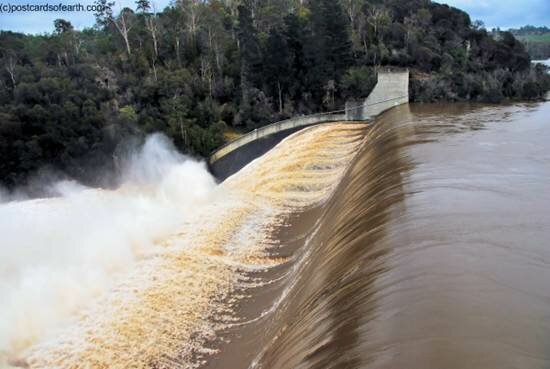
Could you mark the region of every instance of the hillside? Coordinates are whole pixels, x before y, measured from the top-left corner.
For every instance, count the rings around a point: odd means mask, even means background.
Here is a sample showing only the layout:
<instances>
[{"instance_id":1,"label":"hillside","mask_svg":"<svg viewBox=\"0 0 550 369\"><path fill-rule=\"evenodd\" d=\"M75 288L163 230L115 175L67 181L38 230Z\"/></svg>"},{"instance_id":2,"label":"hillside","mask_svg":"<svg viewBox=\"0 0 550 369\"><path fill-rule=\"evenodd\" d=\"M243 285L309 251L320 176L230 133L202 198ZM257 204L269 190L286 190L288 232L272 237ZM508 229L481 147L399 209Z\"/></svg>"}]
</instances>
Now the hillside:
<instances>
[{"instance_id":1,"label":"hillside","mask_svg":"<svg viewBox=\"0 0 550 369\"><path fill-rule=\"evenodd\" d=\"M509 30L514 36L524 44L531 57L535 60L543 60L550 59L550 29L547 27L542 27L526 26L519 29L513 29Z\"/></svg>"},{"instance_id":2,"label":"hillside","mask_svg":"<svg viewBox=\"0 0 550 369\"><path fill-rule=\"evenodd\" d=\"M48 35L32 36L6 32L0 34L0 180L9 187L23 182L39 169L48 166L88 183L97 182L90 168L116 170L118 153L125 138L157 131L167 134L182 152L204 156L223 143L226 127L242 132L293 115L340 109L347 98L365 97L375 84L376 68L381 65L408 67L412 70L411 92L413 101L475 101L498 102L508 99L539 99L550 87L549 78L541 66L534 70L524 46L506 31L495 39L485 30L474 25L467 14L457 9L425 0L325 0L221 1L179 0L159 13L153 13L149 0L138 0L135 9L125 9L115 15L106 0L98 0L107 10L97 16L96 27L77 32L67 20L56 20L54 32Z\"/></svg>"}]
</instances>

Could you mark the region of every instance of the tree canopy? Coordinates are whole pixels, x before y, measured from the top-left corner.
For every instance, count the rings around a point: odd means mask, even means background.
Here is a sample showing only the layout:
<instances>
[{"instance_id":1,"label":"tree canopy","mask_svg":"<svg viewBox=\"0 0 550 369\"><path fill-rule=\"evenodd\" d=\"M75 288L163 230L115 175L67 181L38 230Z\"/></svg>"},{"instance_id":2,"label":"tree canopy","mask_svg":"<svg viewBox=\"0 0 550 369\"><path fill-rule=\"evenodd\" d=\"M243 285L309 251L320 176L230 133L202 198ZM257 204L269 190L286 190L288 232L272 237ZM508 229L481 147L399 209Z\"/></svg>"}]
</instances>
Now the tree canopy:
<instances>
[{"instance_id":1,"label":"tree canopy","mask_svg":"<svg viewBox=\"0 0 550 369\"><path fill-rule=\"evenodd\" d=\"M180 150L192 155L205 156L223 143L227 127L245 131L291 116L341 108L346 99L366 97L376 82L376 69L383 64L410 68L412 97L416 101L450 101L467 100L497 102L506 99L538 99L549 89L548 75L541 67L533 67L523 45L507 32L490 33L460 10L426 0L177 0L164 10L156 9L150 0L138 0L133 9L124 8L117 15L115 1L98 0L106 11L98 13L95 27L77 32L68 20L55 20L52 34L36 36L0 31L0 181L9 186L20 183L46 164L84 181L91 181L89 167L116 167L116 147L127 137L161 131L168 135Z\"/></svg>"}]
</instances>

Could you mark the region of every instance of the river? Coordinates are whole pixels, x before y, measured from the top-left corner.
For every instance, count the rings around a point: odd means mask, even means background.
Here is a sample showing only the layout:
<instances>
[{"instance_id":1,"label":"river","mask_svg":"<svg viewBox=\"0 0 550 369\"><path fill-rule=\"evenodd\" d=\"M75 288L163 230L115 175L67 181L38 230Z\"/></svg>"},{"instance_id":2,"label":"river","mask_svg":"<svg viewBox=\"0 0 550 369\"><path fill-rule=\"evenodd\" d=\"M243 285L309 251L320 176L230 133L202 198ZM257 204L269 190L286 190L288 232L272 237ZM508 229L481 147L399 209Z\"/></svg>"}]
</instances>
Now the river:
<instances>
[{"instance_id":1,"label":"river","mask_svg":"<svg viewBox=\"0 0 550 369\"><path fill-rule=\"evenodd\" d=\"M211 191L180 222L161 235L156 233L147 250L135 257L129 272L116 274L111 285L70 312L71 317L43 335L23 336L5 355L10 365L28 367L203 368L547 368L550 363L550 211L550 103L487 106L471 104L436 104L401 106L384 114L373 125L343 123L316 126L298 132Z\"/></svg>"},{"instance_id":2,"label":"river","mask_svg":"<svg viewBox=\"0 0 550 369\"><path fill-rule=\"evenodd\" d=\"M550 59L545 59L547 60L537 60L533 61L533 63L537 63L545 65L550 67Z\"/></svg>"}]
</instances>

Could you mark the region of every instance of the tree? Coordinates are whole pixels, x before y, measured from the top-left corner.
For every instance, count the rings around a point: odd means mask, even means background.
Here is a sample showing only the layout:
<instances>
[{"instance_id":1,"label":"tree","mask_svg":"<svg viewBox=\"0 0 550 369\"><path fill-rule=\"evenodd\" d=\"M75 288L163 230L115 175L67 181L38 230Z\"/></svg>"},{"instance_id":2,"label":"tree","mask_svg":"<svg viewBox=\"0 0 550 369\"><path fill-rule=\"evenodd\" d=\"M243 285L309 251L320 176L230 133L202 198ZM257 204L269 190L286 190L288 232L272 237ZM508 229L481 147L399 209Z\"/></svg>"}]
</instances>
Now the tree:
<instances>
[{"instance_id":1,"label":"tree","mask_svg":"<svg viewBox=\"0 0 550 369\"><path fill-rule=\"evenodd\" d=\"M151 8L151 4L149 0L138 0L135 2L137 6L136 9L139 12L147 13Z\"/></svg>"},{"instance_id":2,"label":"tree","mask_svg":"<svg viewBox=\"0 0 550 369\"><path fill-rule=\"evenodd\" d=\"M104 26L110 24L114 25L124 40L128 56L131 56L131 48L129 38L129 33L132 28L134 13L130 8L123 8L117 17L114 16L112 9L116 2L110 2L106 0L96 0L95 3L100 10L95 14L97 23Z\"/></svg>"},{"instance_id":3,"label":"tree","mask_svg":"<svg viewBox=\"0 0 550 369\"><path fill-rule=\"evenodd\" d=\"M316 85L317 93L323 90L323 87L330 81L340 82L341 77L352 64L352 59L349 23L340 5L337 1L329 0L321 0L310 2L312 35L312 41L310 51L315 64L314 68L312 68L312 78L317 81Z\"/></svg>"},{"instance_id":4,"label":"tree","mask_svg":"<svg viewBox=\"0 0 550 369\"><path fill-rule=\"evenodd\" d=\"M242 5L238 7L239 20L238 37L239 43L241 71L240 75L241 79L241 86L242 102L248 104L251 90L257 86L261 69L261 56L259 44L257 38L257 32L254 26L251 12L249 8Z\"/></svg>"},{"instance_id":5,"label":"tree","mask_svg":"<svg viewBox=\"0 0 550 369\"><path fill-rule=\"evenodd\" d=\"M145 26L151 37L153 43L153 47L154 55L153 66L159 54L158 49L158 38L157 15L153 4L148 0L136 0L137 7L137 11L143 15L144 19ZM153 8L153 14L149 13L149 9Z\"/></svg>"},{"instance_id":6,"label":"tree","mask_svg":"<svg viewBox=\"0 0 550 369\"><path fill-rule=\"evenodd\" d=\"M272 29L267 40L265 58L263 63L264 67L264 78L271 96L276 96L278 101L278 107L279 113L283 113L283 99L284 101L283 91L287 89L288 80L290 71L290 56L287 44L281 32L276 29Z\"/></svg>"},{"instance_id":7,"label":"tree","mask_svg":"<svg viewBox=\"0 0 550 369\"><path fill-rule=\"evenodd\" d=\"M367 8L367 22L373 27L374 35L377 39L379 36L380 28L381 28L389 24L391 20L391 18L389 14L389 10L383 6L372 5Z\"/></svg>"},{"instance_id":8,"label":"tree","mask_svg":"<svg viewBox=\"0 0 550 369\"><path fill-rule=\"evenodd\" d=\"M309 31L307 27L306 19L290 13L285 19L285 28L284 35L286 44L288 48L290 68L288 81L288 85L290 99L296 102L304 96L304 91L308 89L308 85L306 79L308 67L307 65L305 46L310 38Z\"/></svg>"},{"instance_id":9,"label":"tree","mask_svg":"<svg viewBox=\"0 0 550 369\"><path fill-rule=\"evenodd\" d=\"M356 29L358 18L362 8L365 4L365 0L341 0L342 5L345 10L347 15L349 19L352 30Z\"/></svg>"},{"instance_id":10,"label":"tree","mask_svg":"<svg viewBox=\"0 0 550 369\"><path fill-rule=\"evenodd\" d=\"M363 67L350 68L342 79L342 86L345 92L346 97L351 98L366 98L370 94L376 83L376 74L372 68L361 66Z\"/></svg>"},{"instance_id":11,"label":"tree","mask_svg":"<svg viewBox=\"0 0 550 369\"><path fill-rule=\"evenodd\" d=\"M217 78L222 78L224 72L223 67L226 57L225 52L234 42L232 32L234 28L231 22L231 16L228 10L221 1L211 1L204 10L203 16L200 29L203 35L203 39L201 44L201 48L207 54L208 63L212 65L208 67L215 72Z\"/></svg>"},{"instance_id":12,"label":"tree","mask_svg":"<svg viewBox=\"0 0 550 369\"><path fill-rule=\"evenodd\" d=\"M80 53L82 42L75 31L73 25L68 21L61 19L56 19L54 22L55 33L60 43L59 46L58 60L63 60L66 65L73 63L74 64Z\"/></svg>"},{"instance_id":13,"label":"tree","mask_svg":"<svg viewBox=\"0 0 550 369\"><path fill-rule=\"evenodd\" d=\"M381 5L373 5L367 7L366 22L372 27L373 31L373 35L377 45L379 46L378 51L373 54L374 58L373 63L376 65L381 63L381 54L380 50L385 46L380 42L381 36L381 30L388 26L391 22L390 12L387 8Z\"/></svg>"},{"instance_id":14,"label":"tree","mask_svg":"<svg viewBox=\"0 0 550 369\"><path fill-rule=\"evenodd\" d=\"M16 74L17 56L15 52L11 50L7 50L5 58L4 56L4 67L7 73L9 74L13 89L15 89L17 85L16 78Z\"/></svg>"},{"instance_id":15,"label":"tree","mask_svg":"<svg viewBox=\"0 0 550 369\"><path fill-rule=\"evenodd\" d=\"M201 15L201 10L202 0L177 0L176 2L177 6L181 8L186 17L186 21L188 34L192 40L195 38L199 28Z\"/></svg>"},{"instance_id":16,"label":"tree","mask_svg":"<svg viewBox=\"0 0 550 369\"><path fill-rule=\"evenodd\" d=\"M74 30L72 24L68 21L61 19L55 19L54 24L55 32L59 34L68 33L73 32Z\"/></svg>"}]
</instances>

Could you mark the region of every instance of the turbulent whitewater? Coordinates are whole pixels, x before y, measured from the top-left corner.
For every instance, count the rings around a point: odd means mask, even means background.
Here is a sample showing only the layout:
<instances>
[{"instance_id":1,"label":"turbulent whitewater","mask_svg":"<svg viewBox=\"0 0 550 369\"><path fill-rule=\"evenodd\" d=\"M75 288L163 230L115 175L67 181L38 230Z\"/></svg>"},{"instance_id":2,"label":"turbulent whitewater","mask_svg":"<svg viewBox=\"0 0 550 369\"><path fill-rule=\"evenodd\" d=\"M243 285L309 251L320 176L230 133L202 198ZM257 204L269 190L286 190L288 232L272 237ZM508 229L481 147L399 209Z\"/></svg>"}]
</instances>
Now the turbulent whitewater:
<instances>
[{"instance_id":1,"label":"turbulent whitewater","mask_svg":"<svg viewBox=\"0 0 550 369\"><path fill-rule=\"evenodd\" d=\"M0 229L9 242L2 242L0 294L10 303L0 306L0 359L8 366L36 368L419 368L544 368L550 366L550 247L550 124L550 103L501 106L461 105L401 106L385 114L373 124L353 123L322 124L298 132L221 184L215 184L202 164L178 155L166 144L153 140L127 164L128 179L117 191L100 191L65 185L56 189L64 196L48 200L14 201L0 205Z\"/></svg>"},{"instance_id":2,"label":"turbulent whitewater","mask_svg":"<svg viewBox=\"0 0 550 369\"><path fill-rule=\"evenodd\" d=\"M7 361L14 365L37 368L58 367L128 368L163 367L195 367L201 363L201 358L213 351L204 345L214 340L217 332L233 324L236 318L232 307L239 298L238 292L263 282L247 275L252 271L270 268L285 260L269 257L269 250L277 245L270 237L271 229L282 222L287 214L323 202L335 188L362 139L364 125L337 124L302 132L278 147L268 156L257 160L241 173L213 189L202 172L185 161L157 174L162 180L152 186L134 179L116 192L85 190L57 199L3 204L2 212L13 218L30 217L32 224L46 224L55 228L30 232L44 238L27 240L24 234L28 222L17 229L3 251L8 255L12 248L28 254L34 250L62 263L98 264L97 268L110 269L125 268L117 264L115 250L130 254L120 258L135 264L106 291L96 288L96 282L78 281L88 278L88 270L80 265L46 265L51 271L32 268L10 271L18 262L8 260L3 272L9 278L11 273L27 273L16 279L10 297L16 304L8 312L2 348ZM25 320L43 312L35 303L43 304L58 319L34 322ZM43 286L54 289L46 298L26 303L27 294L40 293ZM117 274L109 270L96 273L104 279ZM78 294L88 294L87 298L73 297L74 283ZM35 291L17 291L29 283ZM161 229L147 229L158 225L162 221L169 222ZM164 157L153 156L157 163L164 163ZM127 243L122 250L112 242ZM64 260L66 254L78 256ZM134 160L131 167L142 166ZM57 242L66 245L60 251ZM82 303L70 304L74 298ZM202 187L206 193L195 193ZM61 319L72 313L72 319ZM86 219L71 219L69 215Z\"/></svg>"}]
</instances>

